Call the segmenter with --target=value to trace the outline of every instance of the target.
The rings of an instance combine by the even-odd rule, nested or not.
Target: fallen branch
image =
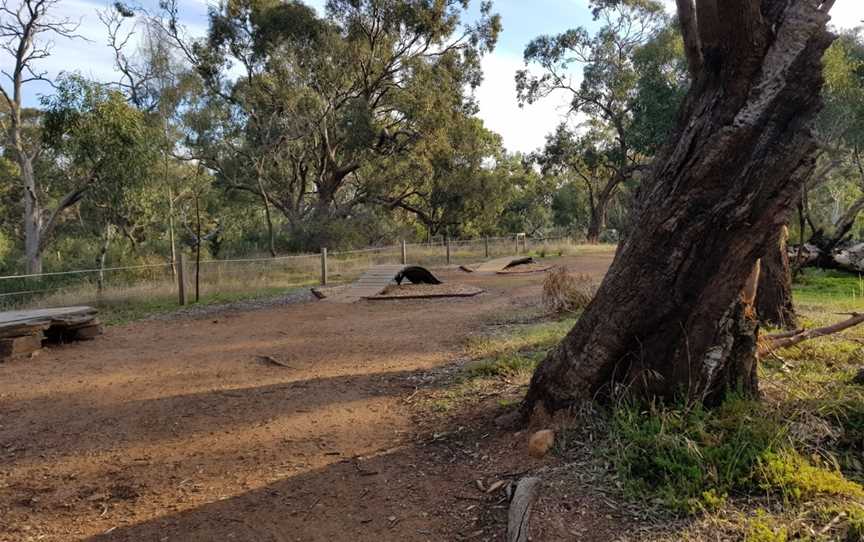
[[[507,542],[527,542],[529,531],[529,523],[533,505],[538,495],[538,491],[541,482],[539,478],[533,477],[527,477],[520,480],[515,491],[509,508],[508,519]]]
[[[846,313],[852,316],[848,319],[832,325],[808,330],[804,329],[793,332],[786,332],[773,335],[768,335],[762,338],[759,349],[759,356],[764,355],[774,351],[774,350],[795,345],[808,340],[837,333],[860,324],[864,322],[864,313]]]
[[[257,355],[256,358],[262,363],[275,365],[284,368],[294,368],[289,365],[282,362],[268,355]]]

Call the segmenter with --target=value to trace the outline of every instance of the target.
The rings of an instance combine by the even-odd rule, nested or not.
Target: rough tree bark
[[[599,243],[600,234],[605,230],[606,222],[606,206],[609,202],[599,202],[595,205],[592,205],[589,224],[587,230],[586,239],[589,244],[595,244]]]
[[[761,271],[756,300],[756,311],[762,323],[787,329],[791,329],[798,325],[792,296],[792,276],[787,248],[788,229],[784,226],[777,244],[769,248],[761,260]]]
[[[778,235],[804,179],[814,169],[816,145],[810,127],[821,106],[822,56],[834,37],[825,29],[832,2],[809,0],[696,0],[678,0],[680,20],[691,67],[694,83],[682,107],[677,126],[642,186],[633,211],[637,226],[621,245],[598,293],[574,328],[537,368],[521,411],[527,419],[540,403],[550,412],[599,396],[608,396],[621,387],[647,397],[674,398],[683,396],[710,404],[718,403],[731,388],[756,393],[756,342],[759,325],[740,294],[758,259],[778,242]]]

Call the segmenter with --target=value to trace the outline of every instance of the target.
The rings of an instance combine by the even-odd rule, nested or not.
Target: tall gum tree
[[[520,104],[533,103],[556,92],[564,92],[570,95],[570,113],[589,115],[595,132],[608,132],[608,141],[602,145],[604,168],[611,172],[591,195],[591,214],[587,231],[588,242],[596,243],[606,226],[607,209],[620,186],[633,176],[641,159],[635,143],[634,110],[639,92],[640,75],[637,63],[637,53],[660,35],[666,22],[662,3],[653,0],[595,1],[591,3],[594,16],[602,25],[594,35],[582,26],[554,36],[540,36],[525,46],[524,57],[526,66],[535,65],[541,69],[537,75],[525,68],[516,73],[517,96]],[[584,65],[581,82],[576,86],[569,69],[575,62]]]
[[[59,199],[53,207],[46,204],[34,167],[41,151],[39,143],[27,142],[24,134],[28,127],[28,120],[24,113],[24,86],[35,81],[47,81],[45,72],[38,71],[38,62],[50,56],[52,44],[49,37],[77,38],[77,25],[73,20],[52,18],[52,11],[60,0],[27,0],[13,1],[3,0],[0,4],[0,46],[11,59],[11,70],[2,70],[5,81],[0,86],[0,93],[9,109],[8,122],[4,122],[2,128],[6,133],[6,142],[18,166],[22,192],[26,268],[28,273],[38,274],[42,272],[42,254],[63,211],[77,203],[90,187],[90,182],[75,187]]]
[[[621,245],[598,293],[574,328],[537,368],[521,410],[525,420],[541,405],[552,412],[585,400],[616,393],[620,387],[647,398],[682,398],[716,405],[730,390],[757,393],[756,366],[758,325],[752,314],[752,295],[742,295],[746,284],[753,279],[757,260],[775,243],[804,179],[814,168],[817,145],[810,128],[821,106],[822,56],[834,37],[826,28],[833,1],[793,0],[677,0],[678,13],[693,83],[681,109],[677,126],[644,181],[634,208],[634,230]]]

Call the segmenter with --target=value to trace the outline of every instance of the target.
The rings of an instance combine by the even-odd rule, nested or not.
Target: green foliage
[[[761,486],[765,489],[771,491],[779,491],[785,499],[792,501],[808,500],[820,495],[835,495],[853,497],[859,497],[864,496],[864,489],[858,484],[848,480],[839,472],[828,466],[816,466],[795,451],[787,449],[763,454],[759,459],[758,467],[761,478]]]
[[[746,529],[746,536],[745,540],[749,542],[788,542],[788,528],[779,525],[775,519],[763,509],[758,509],[753,518],[748,518]]]
[[[625,477],[630,491],[640,495],[656,495],[675,511],[692,512],[709,507],[716,507],[726,494],[738,490],[752,490],[759,485],[756,468],[763,457],[778,447],[784,434],[784,427],[778,420],[772,419],[759,403],[741,399],[731,399],[715,410],[672,408],[654,405],[646,412],[635,406],[622,406],[613,412],[612,425],[615,459],[618,472]]]
[[[148,185],[159,155],[160,134],[148,123],[145,114],[129,105],[123,95],[75,74],[59,81],[56,95],[44,98],[44,142],[63,168],[63,175],[71,184],[87,191],[88,216],[95,218],[100,227],[106,224],[129,227],[132,223],[154,216],[152,210],[154,193]]]
[[[497,137],[468,115],[476,109],[465,90],[480,83],[479,58],[493,48],[501,25],[488,2],[481,3],[478,20],[470,23],[464,20],[468,2],[443,4],[419,2],[330,0],[323,18],[302,3],[267,0],[230,0],[211,12],[208,40],[195,46],[196,67],[208,92],[186,113],[195,128],[192,142],[218,174],[218,184],[266,197],[289,229],[295,246],[338,246],[340,227],[329,222],[343,221],[365,205],[382,205],[415,213],[433,231],[481,214],[492,215],[494,208],[475,209],[483,200],[475,194],[500,192],[483,164],[500,146]],[[234,78],[226,76],[232,61],[240,64],[246,77]],[[465,31],[464,41],[455,35]]]
[[[799,274],[794,285],[794,293],[796,302],[815,308],[829,306],[839,309],[859,307],[864,299],[864,278],[846,272],[831,270],[825,270],[806,268]]]

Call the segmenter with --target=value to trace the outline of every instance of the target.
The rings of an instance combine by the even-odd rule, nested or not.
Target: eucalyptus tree
[[[662,35],[667,41],[675,39],[673,34],[662,34],[668,22],[661,2],[652,0],[596,1],[591,3],[595,18],[600,22],[600,28],[594,34],[582,26],[554,36],[541,36],[529,42],[524,51],[525,68],[516,73],[517,94],[520,104],[531,104],[556,92],[567,92],[571,98],[569,114],[585,116],[595,133],[603,133],[609,141],[604,150],[606,169],[611,171],[602,188],[596,190],[588,232],[588,240],[595,243],[605,225],[606,209],[621,184],[630,179],[644,158],[640,153],[647,145],[649,127],[664,134],[663,128],[650,126],[644,117],[640,125],[634,122],[636,109],[645,107],[650,96],[640,87],[639,52]],[[574,83],[574,67],[582,67],[581,83]],[[647,69],[650,65],[651,52],[640,54]],[[537,65],[539,73],[532,72],[529,67]],[[652,50],[663,50],[654,43]]]
[[[820,178],[812,181],[809,188],[817,187],[828,196],[832,210],[825,218],[826,225],[816,225],[810,242],[815,244],[821,249],[823,256],[821,263],[832,266],[831,253],[848,237],[864,207],[864,162],[861,157],[864,152],[864,42],[859,31],[850,31],[841,36],[825,54],[825,70],[826,84],[823,93],[826,106],[820,118],[818,129],[823,141],[828,148],[826,160],[834,160],[834,167]]]
[[[38,81],[49,81],[46,77],[47,72],[39,70],[39,63],[52,54],[52,38],[58,37],[72,39],[77,38],[78,23],[68,18],[54,18],[53,13],[60,0],[3,0],[0,4],[0,47],[10,58],[12,70],[2,72],[5,80],[0,86],[0,90],[9,112],[1,127],[6,133],[6,144],[17,162],[23,206],[23,231],[27,272],[35,274],[42,272],[42,255],[51,238],[51,234],[65,210],[77,203],[89,188],[87,184],[74,187],[50,204],[41,180],[36,177],[33,164],[39,159],[41,147],[38,137],[27,140],[26,133],[38,120],[38,116],[27,115],[24,105],[24,85]]]
[[[44,117],[44,144],[56,166],[62,182],[88,192],[85,215],[101,233],[102,243],[97,259],[100,267],[104,266],[106,253],[115,231],[122,231],[133,243],[137,243],[136,230],[143,230],[155,217],[155,191],[148,185],[158,162],[159,131],[150,124],[144,113],[129,105],[124,94],[74,75],[59,79],[55,94],[43,99]]]
[[[363,200],[356,175],[364,165],[408,151],[423,135],[425,102],[436,101],[440,88],[416,85],[418,78],[456,81],[450,88],[475,85],[481,80],[479,57],[493,48],[500,24],[489,3],[481,3],[479,20],[473,23],[464,22],[468,1],[329,0],[323,17],[301,2],[230,0],[211,13],[208,40],[183,47],[205,82],[207,94],[201,105],[219,122],[210,122],[189,145],[219,173],[227,169],[218,163],[247,164],[237,170],[248,174],[225,176],[229,187],[258,194],[267,213],[271,206],[281,212],[295,233],[325,224],[332,216],[350,213],[350,208]],[[175,11],[169,4],[167,25],[180,40]],[[230,65],[242,74],[232,79]],[[308,242],[316,242],[313,231]]]
[[[580,135],[565,123],[561,123],[546,139],[546,144],[537,159],[544,175],[557,177],[566,183],[574,183],[583,189],[587,196],[588,214],[587,238],[591,242],[597,242],[600,234],[606,225],[609,203],[622,186],[622,179],[617,176],[617,171],[614,164],[610,163],[610,154],[614,155],[616,151],[608,148],[605,134],[595,129]]]
[[[835,37],[826,29],[833,2],[802,0],[727,0],[716,2],[677,0],[678,12],[692,84],[681,108],[675,128],[640,187],[633,218],[637,226],[619,247],[615,259],[596,295],[571,332],[551,351],[535,372],[521,412],[528,417],[539,404],[550,412],[596,397],[608,397],[624,391],[646,398],[684,399],[709,405],[719,403],[730,392],[756,394],[758,387],[756,361],[759,330],[752,309],[757,260],[774,244],[806,177],[813,172],[818,145],[811,128],[821,107],[822,56]]]
[[[455,235],[475,233],[488,233],[498,219],[512,187],[509,177],[500,167],[505,159],[500,136],[486,129],[480,119],[462,113],[447,116],[436,128],[429,127],[424,136],[406,153],[376,162],[358,172],[363,184],[363,197],[367,200],[403,214],[421,224],[430,237],[445,234]]]

